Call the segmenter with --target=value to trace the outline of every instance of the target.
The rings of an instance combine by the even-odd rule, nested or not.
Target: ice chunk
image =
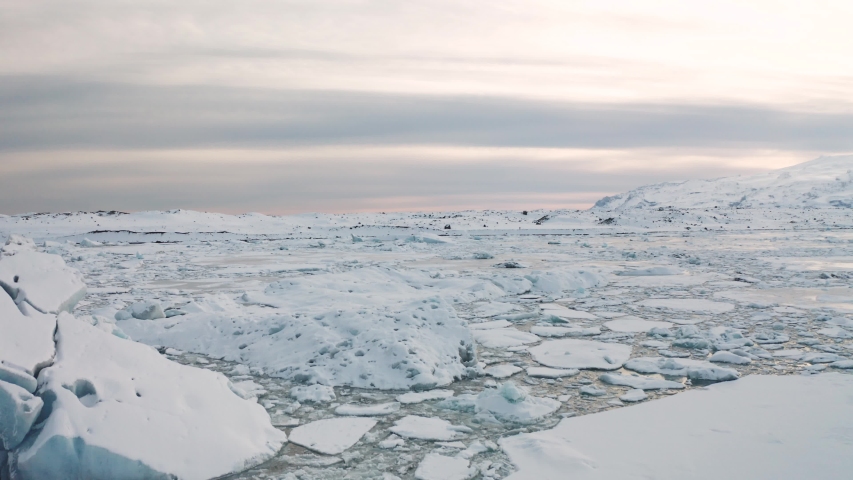
[[[301,386],[293,387],[290,392],[290,396],[301,403],[311,402],[316,403],[326,403],[334,401],[336,397],[333,387],[322,385],[310,385],[308,386]]]
[[[640,268],[616,272],[616,275],[625,276],[653,276],[676,275],[684,273],[675,267],[667,266],[656,266],[654,267]]]
[[[500,328],[502,329],[482,330],[475,330],[472,333],[476,342],[488,348],[503,348],[535,343],[539,341],[539,337],[531,333],[519,331],[514,328]]]
[[[336,415],[351,416],[382,416],[391,414],[400,410],[400,403],[394,402],[389,402],[380,404],[370,405],[346,404],[338,406],[335,410]]]
[[[542,304],[539,309],[544,316],[551,316],[565,320],[571,320],[575,319],[588,320],[596,319],[598,317],[588,312],[570,309],[562,305],[556,303]]]
[[[669,381],[660,379],[630,375],[608,374],[604,374],[599,377],[600,382],[612,385],[633,387],[635,389],[647,390],[666,389],[683,389],[684,385],[678,382]]]
[[[531,377],[552,378],[559,378],[577,375],[579,373],[579,369],[558,369],[547,367],[527,367],[527,375]]]
[[[21,368],[0,363],[0,380],[20,387],[31,393],[35,392],[37,386],[37,382],[36,378],[30,375]]]
[[[162,318],[166,318],[164,312],[159,302],[153,301],[140,301],[132,304],[115,314],[116,320],[126,320],[132,318],[143,320],[153,320]]]
[[[487,411],[500,420],[521,423],[529,423],[554,412],[562,406],[559,401],[548,398],[531,396],[527,390],[510,382],[506,382],[497,389],[489,389],[482,392],[476,398],[476,412]]]
[[[369,431],[376,425],[377,421],[369,418],[331,418],[316,421],[297,427],[291,432],[289,440],[293,443],[323,454],[332,455],[340,454],[355,444]]]
[[[462,458],[445,456],[434,453],[431,453],[426,455],[417,468],[415,472],[415,478],[418,480],[468,480],[474,478],[479,471],[475,468],[470,466],[469,460]]]
[[[25,316],[14,302],[10,296],[0,290],[0,362],[3,366],[3,371],[7,372],[6,376],[11,375],[13,370],[23,370],[27,375],[34,376],[43,367],[51,363],[55,352],[54,335],[56,327],[56,316],[51,314],[43,314],[26,308],[29,315]]]
[[[648,398],[646,393],[641,389],[633,389],[624,394],[619,397],[620,400],[626,402],[638,402],[644,400]]]
[[[28,433],[38,417],[43,405],[42,399],[34,396],[29,392],[20,386],[0,381],[0,450],[12,450],[16,448]]]
[[[413,415],[409,415],[396,421],[394,426],[390,428],[390,431],[402,437],[426,440],[431,440],[446,441],[455,440],[462,437],[472,430],[463,426],[456,426],[445,420],[435,417],[425,417]]]
[[[732,369],[714,366],[712,367],[696,366],[692,366],[687,368],[687,376],[690,380],[716,382],[725,381],[737,380],[741,375],[736,370]]]
[[[811,352],[806,354],[802,357],[802,361],[814,364],[823,363],[831,363],[842,360],[843,358],[835,354],[829,353],[815,352]]]
[[[100,242],[94,241],[84,237],[79,243],[82,247],[97,247],[102,246],[104,245]]]
[[[28,238],[15,234],[11,234],[8,238],[4,246],[0,250],[3,254],[10,255],[14,255],[21,251],[36,251],[36,246],[34,241]]]
[[[572,339],[564,339],[545,342],[530,349],[530,353],[534,360],[541,364],[555,368],[568,368],[614,370],[620,368],[630,358],[632,347],[627,345]]]
[[[232,393],[224,376],[204,369],[196,369],[171,362],[150,347],[116,337],[63,313],[58,318],[56,363],[41,372],[39,394],[50,399],[45,408],[48,417],[38,434],[27,437],[13,458],[20,479],[60,478],[114,479],[119,478],[163,478],[171,474],[183,479],[205,479],[229,473],[269,458],[277,452],[286,439],[284,433],[274,428],[264,408],[255,403],[244,400]]]
[[[712,355],[709,359],[710,362],[720,363],[739,364],[748,364],[752,362],[749,358],[742,356],[726,351],[718,351]]]
[[[415,404],[430,400],[446,399],[453,396],[454,392],[451,390],[436,389],[422,392],[409,392],[396,397],[397,401],[403,404]]]
[[[506,320],[496,320],[487,322],[475,323],[469,324],[469,328],[473,330],[487,330],[498,329],[508,327],[513,324]]]
[[[67,266],[60,256],[25,250],[19,252],[12,256],[0,256],[0,285],[13,299],[19,305],[25,302],[41,313],[57,313],[63,311],[72,311],[77,302],[85,296],[86,287],[81,273]]]
[[[500,379],[507,378],[518,372],[522,371],[522,368],[509,364],[503,364],[499,365],[493,366],[483,369],[485,374]]]
[[[530,328],[530,332],[538,336],[545,337],[572,337],[593,336],[598,335],[602,332],[599,327],[585,327],[573,326],[569,327],[557,326],[534,326]]]
[[[728,312],[734,309],[734,305],[728,303],[718,302],[702,299],[649,299],[639,302],[639,305],[651,308],[659,308],[678,311],[685,311],[716,314],[720,314]]]
[[[579,391],[582,394],[592,396],[603,396],[607,394],[607,390],[599,388],[592,385],[585,385],[580,388]]]
[[[614,332],[639,333],[644,333],[649,331],[653,328],[669,328],[673,326],[673,324],[669,322],[659,321],[650,321],[634,317],[623,317],[618,319],[609,321],[603,325]]]

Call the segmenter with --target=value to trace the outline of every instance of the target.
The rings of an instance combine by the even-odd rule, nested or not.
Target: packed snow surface
[[[714,385],[703,390],[694,390],[659,400],[599,414],[567,419],[551,430],[505,438],[499,443],[519,470],[508,477],[513,480],[608,479],[654,478],[663,480],[737,478],[761,480],[847,479],[853,467],[849,430],[853,417],[849,404],[853,391],[853,375],[825,374],[814,376],[749,376],[737,381]]]

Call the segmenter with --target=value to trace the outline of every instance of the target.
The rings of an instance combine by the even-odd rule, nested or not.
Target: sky
[[[588,208],[599,198],[650,183],[754,173],[797,164],[821,155],[853,152],[853,2],[846,0],[787,1],[563,0],[296,1],[282,0],[0,0],[0,214],[48,211],[190,209],[231,213],[271,213],[567,208]]]

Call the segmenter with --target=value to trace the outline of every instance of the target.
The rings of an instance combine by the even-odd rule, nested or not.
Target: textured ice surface
[[[404,277],[399,272],[381,269],[360,269],[355,273],[317,275],[308,279],[278,282],[266,288],[267,296],[280,312],[246,316],[242,307],[226,299],[217,302],[224,313],[196,313],[151,321],[129,320],[122,323],[122,329],[134,339],[190,351],[201,352],[254,366],[269,374],[298,381],[381,389],[428,388],[447,384],[465,375],[474,358],[471,333],[449,303],[441,297],[427,296],[407,283],[406,278],[422,281],[433,281],[427,276]]]

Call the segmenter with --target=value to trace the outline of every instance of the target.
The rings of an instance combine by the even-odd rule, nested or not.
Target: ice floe
[[[571,369],[591,369],[614,370],[620,368],[630,357],[632,349],[631,345],[572,339],[548,341],[530,349],[530,353],[534,360],[543,365],[554,368]]]

